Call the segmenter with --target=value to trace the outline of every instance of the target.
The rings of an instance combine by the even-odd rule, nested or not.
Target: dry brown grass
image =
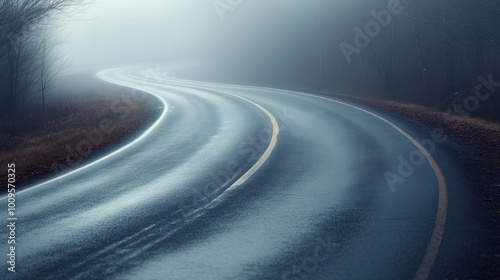
[[[73,164],[78,164],[108,150],[139,132],[153,119],[157,111],[152,108],[154,100],[145,100],[136,98],[124,88],[116,87],[110,92],[109,85],[103,85],[103,92],[95,92],[86,96],[83,100],[73,100],[70,105],[73,112],[68,115],[45,121],[38,121],[34,120],[14,122],[0,119],[0,162],[4,168],[0,168],[0,178],[6,178],[7,163],[16,163],[17,186],[23,186],[37,179],[56,175],[63,168],[70,169]],[[83,149],[84,153],[80,153],[82,162],[76,162],[72,154],[68,149],[76,150],[80,142],[88,140],[83,132],[93,132],[97,130],[102,134],[102,141],[95,141],[90,149]],[[128,115],[115,109],[119,106],[127,106]],[[103,120],[114,128],[103,130]],[[125,97],[128,102],[123,102]]]
[[[410,121],[426,124],[434,128],[439,128],[445,131],[451,137],[472,150],[471,152],[475,155],[474,160],[488,165],[500,174],[500,124],[469,116],[462,116],[449,113],[443,112],[434,108],[413,104],[360,98],[355,98],[343,95],[337,95],[341,98],[350,100],[378,108],[386,111],[395,113]]]
[[[433,108],[412,104],[359,98],[343,95],[334,95],[338,97],[357,102],[381,109],[388,112],[395,113],[411,122],[419,124],[425,124],[430,127],[443,129],[452,140],[448,142],[448,147],[463,164],[464,168],[463,172],[468,176],[468,186],[474,189],[477,194],[479,199],[491,215],[491,223],[496,227],[495,233],[500,235],[500,124],[491,122],[468,116],[461,116],[443,112]]]

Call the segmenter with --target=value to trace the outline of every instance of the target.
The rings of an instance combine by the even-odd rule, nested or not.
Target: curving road
[[[410,279],[423,279],[441,273],[434,268],[438,262],[445,227],[449,185],[433,155],[439,152],[428,151],[418,142],[427,137],[403,122],[338,100],[280,90],[194,82],[171,78],[167,74],[139,67],[102,70],[97,76],[107,81],[155,95],[164,111],[154,125],[139,138],[98,161],[51,180],[17,193],[17,274],[9,273],[3,260],[0,274],[2,279]],[[412,152],[419,164],[405,180],[389,187],[385,175],[387,171],[397,171],[402,156],[407,158]],[[6,261],[7,244],[2,241],[1,251]],[[461,266],[458,262],[448,264],[451,269]],[[5,196],[0,202],[5,206]]]

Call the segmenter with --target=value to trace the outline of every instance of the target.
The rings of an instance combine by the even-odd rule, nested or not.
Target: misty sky
[[[222,24],[210,1],[190,0],[100,0],[99,2],[90,6],[77,16],[78,20],[69,22],[65,26],[64,31],[67,43],[62,46],[61,51],[67,54],[73,62],[72,70],[78,69],[93,70],[97,67],[107,67],[124,64],[139,63],[143,61],[156,60],[168,61],[172,60],[197,59],[204,56],[204,50],[209,47],[211,30]]]
[[[63,31],[65,44],[60,48],[73,62],[71,71],[89,70],[94,71],[115,66],[193,60],[199,62],[224,57],[241,56],[271,48],[276,40],[294,43],[293,38],[299,38],[293,24],[301,24],[298,16],[304,13],[303,1],[286,1],[285,6],[281,0],[268,1],[264,0],[241,1],[240,5],[222,14],[224,21],[214,7],[214,0],[98,0],[77,16],[78,20],[67,22]],[[228,0],[217,0],[226,4]]]

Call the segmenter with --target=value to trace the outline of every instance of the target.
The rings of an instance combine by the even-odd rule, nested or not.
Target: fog
[[[140,63],[180,60],[192,60],[203,59],[213,44],[212,33],[220,22],[209,1],[177,0],[164,1],[158,0],[110,0],[90,5],[77,16],[76,20],[65,23],[63,31],[67,33],[65,43],[59,50],[72,59],[71,71],[95,71],[102,68]]]
[[[288,5],[282,6],[280,1],[241,1],[240,6],[224,6],[218,7],[213,0],[171,0],[167,1],[155,0],[109,0],[91,4],[72,19],[63,24],[64,43],[59,50],[69,56],[73,63],[70,71],[93,70],[120,65],[181,61],[211,61],[228,60],[232,57],[243,55],[257,55],[267,48],[273,48],[274,39],[281,40],[288,35],[297,36],[283,27],[291,28],[298,23],[297,18],[304,5],[293,4],[290,0]],[[293,18],[289,18],[292,12],[297,13]]]
[[[500,4],[495,0],[478,1],[456,0],[452,7],[449,0],[430,1],[312,0],[308,1],[292,0],[97,0],[79,4],[76,15],[55,20],[60,27],[56,32],[60,42],[56,52],[69,58],[72,63],[64,74],[92,73],[105,68],[135,65],[171,65],[190,63],[201,66],[176,73],[179,77],[218,82],[267,86],[299,90],[330,93],[335,92],[361,96],[419,103],[445,109],[451,107],[449,100],[462,100],[486,80],[498,80],[500,53],[500,30],[491,27],[499,24]],[[494,97],[488,104],[483,116],[498,115],[499,98]]]

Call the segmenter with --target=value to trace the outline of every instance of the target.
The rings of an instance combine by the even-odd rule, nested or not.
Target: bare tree
[[[40,47],[37,36],[22,37],[13,43],[9,45],[7,56],[8,65],[9,69],[8,80],[9,81],[7,102],[12,111],[11,113],[19,113],[23,108],[28,97],[37,93],[36,85],[38,81],[36,73],[39,69],[39,65],[35,62],[40,53]]]
[[[77,8],[87,0],[0,0],[0,74],[6,77],[4,82],[0,81],[0,88],[2,92],[0,96],[0,106],[5,106],[1,111],[6,112],[9,117],[19,117],[19,112],[23,108],[28,97],[41,92],[43,108],[47,90],[56,73],[60,71],[62,59],[51,54],[54,42],[44,42],[50,39],[48,32],[49,28],[60,15],[70,15],[72,8]]]
[[[43,33],[43,36],[41,42],[39,59],[40,63],[39,72],[40,90],[42,105],[43,114],[46,115],[46,108],[45,104],[46,98],[47,93],[50,88],[55,77],[62,71],[70,65],[70,61],[62,55],[54,53],[54,48],[57,44],[54,37],[51,35],[50,31],[46,29]]]

